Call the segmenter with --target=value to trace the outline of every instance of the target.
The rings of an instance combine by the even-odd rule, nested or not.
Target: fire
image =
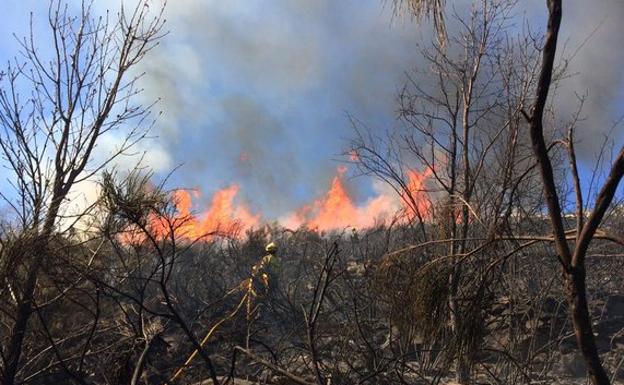
[[[366,227],[362,222],[363,217],[362,211],[357,208],[352,201],[343,183],[342,177],[346,169],[339,167],[333,179],[329,190],[324,197],[298,210],[283,222],[288,227],[297,227],[304,226],[322,231],[342,228],[350,226],[355,227]]]
[[[422,174],[412,169],[407,171],[407,175],[408,179],[407,184],[407,191],[400,194],[410,219],[426,219],[430,217],[432,204],[426,188],[426,182],[434,172],[428,167]]]
[[[243,204],[235,205],[234,200],[239,191],[239,185],[233,185],[218,191],[213,195],[210,207],[206,212],[202,213],[198,216],[193,215],[191,211],[192,202],[190,194],[184,190],[180,190],[176,193],[176,197],[179,201],[177,208],[182,216],[190,218],[182,224],[181,230],[185,237],[190,238],[196,238],[204,236],[211,233],[218,232],[232,233],[238,230],[246,230],[257,226],[260,222],[260,214],[253,215],[246,205]]]
[[[323,197],[287,216],[280,221],[283,226],[293,228],[304,226],[321,231],[326,231],[342,229],[349,227],[358,228],[366,228],[388,221],[396,214],[403,209],[407,210],[409,219],[413,219],[417,217],[427,218],[432,204],[425,191],[425,184],[431,173],[430,169],[422,174],[412,169],[408,173],[408,186],[410,193],[405,195],[402,200],[398,200],[392,193],[381,193],[369,200],[363,206],[356,206],[352,200],[344,184],[343,178],[345,167],[339,167],[328,191]]]
[[[399,196],[392,191],[381,191],[361,205],[355,204],[345,184],[344,175],[347,170],[345,166],[339,166],[328,191],[318,199],[281,218],[279,222],[283,227],[295,229],[303,226],[320,231],[340,230],[347,228],[366,228],[389,221],[398,213],[402,211],[408,212],[407,219],[428,218],[432,204],[426,192],[426,183],[432,173],[431,169],[421,173],[414,170],[407,171],[407,186],[409,191]],[[208,209],[197,214],[193,213],[193,200],[201,195],[196,191],[179,190],[174,193],[176,212],[174,220],[177,233],[183,238],[190,239],[209,237],[216,233],[232,235],[242,234],[246,230],[259,226],[262,222],[261,215],[252,213],[248,206],[236,200],[240,187],[235,184],[216,192],[213,196]],[[168,236],[163,218],[152,218],[152,227],[160,237]]]
[[[239,186],[234,184],[218,191],[213,195],[209,209],[196,215],[192,210],[193,200],[191,192],[184,190],[174,191],[173,198],[176,208],[176,213],[173,218],[155,217],[151,218],[151,226],[156,235],[163,237],[168,236],[173,227],[178,236],[188,239],[210,238],[215,234],[223,234],[234,236],[241,232],[259,226],[261,215],[253,214],[245,204],[236,204],[235,199],[239,191]],[[200,195],[197,191],[192,191],[197,199]]]

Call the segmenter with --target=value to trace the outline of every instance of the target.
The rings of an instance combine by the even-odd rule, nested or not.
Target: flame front
[[[294,229],[304,226],[310,229],[321,231],[341,230],[347,228],[367,228],[390,221],[400,212],[407,212],[408,220],[428,218],[432,204],[425,190],[425,184],[432,173],[429,169],[422,173],[412,170],[408,170],[406,183],[408,190],[399,196],[392,192],[380,192],[359,206],[354,203],[345,185],[344,178],[346,167],[340,166],[332,180],[328,191],[324,196],[282,217],[277,221],[284,227]],[[179,190],[174,193],[176,208],[177,231],[180,236],[189,239],[196,239],[202,237],[209,237],[217,233],[235,236],[249,229],[256,228],[262,223],[261,215],[252,213],[246,204],[236,202],[240,187],[234,184],[215,193],[207,210],[198,214],[193,213],[193,198],[199,198],[199,193],[195,191]],[[154,228],[162,228],[158,224],[159,220],[153,219]],[[157,232],[163,236],[167,233],[162,229]]]
[[[217,192],[213,195],[209,209],[202,213],[196,214],[192,212],[193,200],[191,192],[184,190],[178,190],[174,192],[173,197],[176,208],[175,216],[166,220],[162,217],[152,217],[151,225],[157,235],[161,237],[169,236],[172,227],[178,236],[188,239],[210,238],[217,234],[234,236],[259,225],[261,217],[259,214],[253,214],[245,204],[236,204],[235,199],[239,191],[239,186],[234,184]],[[193,191],[195,198],[199,198],[200,193]]]
[[[302,226],[321,231],[327,231],[343,229],[348,227],[359,228],[371,227],[386,220],[394,215],[399,208],[395,199],[385,195],[378,195],[359,207],[354,204],[344,184],[343,177],[346,169],[340,167],[333,179],[329,190],[323,197],[287,216],[279,222],[284,226],[290,228],[297,228]]]
[[[426,220],[430,218],[432,205],[431,200],[426,188],[426,181],[430,178],[433,173],[433,169],[427,168],[422,174],[412,169],[407,171],[407,191],[402,192],[401,197],[409,218],[412,220],[416,219],[421,220]]]

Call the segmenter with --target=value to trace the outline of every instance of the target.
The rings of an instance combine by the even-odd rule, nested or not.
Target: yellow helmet
[[[274,242],[270,242],[265,248],[265,251],[270,254],[272,254],[276,252],[277,250],[277,246]]]

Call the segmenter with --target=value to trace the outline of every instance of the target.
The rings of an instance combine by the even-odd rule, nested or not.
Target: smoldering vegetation
[[[506,258],[509,245],[494,244],[461,260],[443,257],[449,248],[441,242],[412,247],[420,232],[409,225],[328,234],[302,229],[293,232],[279,227],[268,227],[247,233],[238,240],[223,238],[193,242],[172,236],[160,239],[146,232],[129,244],[112,226],[139,219],[137,210],[128,210],[109,218],[98,237],[88,240],[58,238],[53,241],[39,280],[36,316],[30,322],[30,333],[24,342],[28,359],[22,368],[23,381],[30,384],[73,383],[78,379],[91,384],[119,384],[210,383],[212,369],[221,383],[244,379],[250,383],[417,384],[444,384],[455,376],[457,357],[469,355],[473,381],[493,384],[584,383],[585,370],[570,323],[559,263],[549,244],[536,243]],[[624,268],[622,259],[608,255],[613,247],[598,240],[588,261],[588,289],[596,339],[604,364],[617,380],[624,378],[622,359],[624,352]],[[254,268],[266,254],[265,247],[272,240],[278,247],[265,281]],[[31,239],[17,235],[2,247],[3,256],[22,252]],[[452,274],[460,263],[462,268],[455,308],[450,308]],[[8,311],[13,305],[12,294],[4,289],[1,306]],[[16,275],[20,262],[2,266],[5,276]],[[608,227],[621,230],[624,218],[613,216]],[[460,330],[452,330],[451,313],[462,320]],[[201,344],[202,353],[189,359]]]

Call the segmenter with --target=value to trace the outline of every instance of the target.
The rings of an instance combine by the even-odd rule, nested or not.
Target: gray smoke
[[[175,162],[186,164],[174,179],[175,183],[188,187],[197,186],[208,192],[230,183],[242,183],[241,194],[271,215],[291,209],[325,191],[336,168],[334,160],[351,134],[345,112],[349,112],[372,127],[384,130],[394,127],[395,95],[405,79],[404,73],[419,66],[417,43],[428,40],[431,31],[426,27],[418,28],[408,20],[392,19],[392,12],[378,0],[347,0],[338,2],[326,0],[238,1],[175,0],[169,2],[167,12],[171,32],[145,69],[149,72],[146,88],[148,98],[162,97],[163,119],[157,124],[157,133],[166,144]],[[589,39],[577,52],[569,67],[574,74],[559,91],[557,103],[561,119],[567,119],[576,109],[576,94],[587,94],[583,121],[578,128],[579,150],[584,158],[590,158],[622,109],[622,51],[618,41],[623,34],[624,0],[587,1],[573,0],[565,2],[561,42],[562,57],[568,56]],[[545,30],[546,6],[543,0],[527,0],[518,7],[519,19],[525,12],[533,31]],[[463,0],[454,4],[459,12],[468,2]]]
[[[565,4],[562,26],[563,57],[573,55],[570,64],[570,72],[573,76],[567,81],[561,92],[561,108],[572,113],[578,103],[576,95],[587,95],[582,115],[587,119],[579,125],[577,132],[578,148],[581,154],[589,162],[599,150],[604,138],[610,131],[615,121],[624,115],[622,100],[623,95],[623,87],[624,44],[621,39],[624,34],[624,0],[605,0],[597,1],[575,0]],[[616,141],[622,138],[618,133],[622,129],[621,125],[614,132]]]
[[[156,133],[168,146],[175,160],[185,165],[174,177],[174,183],[189,187],[197,186],[208,192],[231,183],[241,183],[241,194],[270,214],[292,209],[326,191],[338,165],[334,161],[351,133],[346,111],[373,125],[386,130],[394,124],[394,97],[406,70],[413,66],[416,56],[413,24],[391,25],[391,11],[384,10],[379,0],[317,1],[293,0],[276,2],[184,0],[169,2],[167,12],[171,32],[145,68],[148,73],[145,98],[150,99],[162,97],[163,118],[158,122]]]

